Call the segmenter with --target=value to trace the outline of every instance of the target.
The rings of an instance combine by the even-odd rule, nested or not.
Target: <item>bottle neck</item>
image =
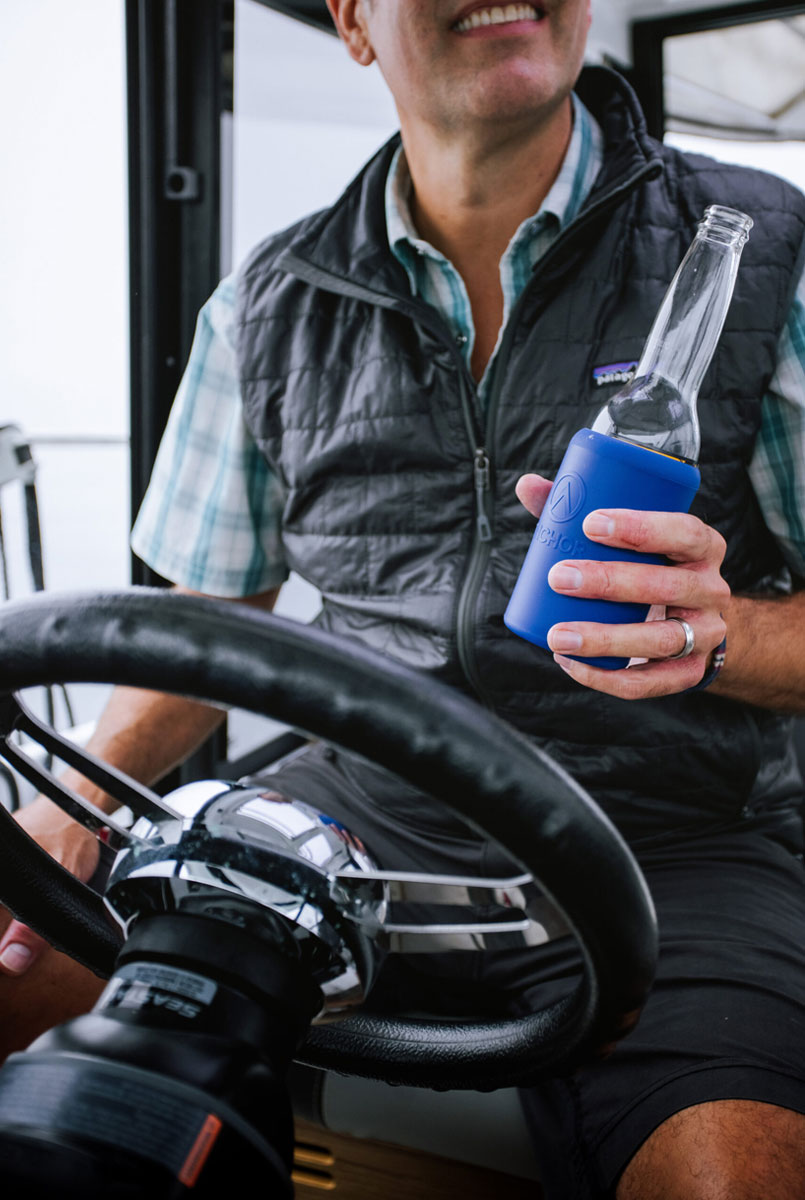
[[[638,378],[663,378],[690,403],[694,403],[721,333],[729,306],[740,257],[731,241],[700,231],[677,274],[685,273],[685,288],[671,286],[657,315],[636,372]]]
[[[647,448],[693,463],[699,459],[700,435],[696,402],[699,388],[714,353],[727,314],[742,249],[753,221],[744,213],[718,206],[710,206],[663,300],[653,324],[633,381],[609,400],[592,425],[593,432],[619,437]]]

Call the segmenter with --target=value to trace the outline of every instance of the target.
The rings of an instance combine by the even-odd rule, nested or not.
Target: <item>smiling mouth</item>
[[[525,21],[538,22],[544,15],[543,11],[530,4],[515,3],[500,6],[496,5],[477,9],[455,23],[452,27],[455,31],[463,33],[486,26],[503,25]]]

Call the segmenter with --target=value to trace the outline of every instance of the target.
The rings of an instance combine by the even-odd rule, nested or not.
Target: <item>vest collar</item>
[[[278,258],[277,267],[328,291],[370,300],[385,307],[421,309],[421,305],[412,299],[404,269],[389,249],[384,206],[385,186],[391,162],[401,140],[397,133],[375,154],[334,205],[309,221]],[[562,243],[571,236],[577,226],[587,225],[589,217],[621,202],[641,181],[658,176],[663,169],[659,145],[649,138],[637,98],[622,76],[606,68],[594,66],[583,69],[575,90],[602,126],[605,142],[604,165],[583,207],[561,236]]]

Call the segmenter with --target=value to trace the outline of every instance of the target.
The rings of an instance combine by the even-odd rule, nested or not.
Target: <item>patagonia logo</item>
[[[593,369],[593,377],[596,387],[615,383],[626,383],[631,381],[634,377],[638,361],[622,362],[599,366]]]

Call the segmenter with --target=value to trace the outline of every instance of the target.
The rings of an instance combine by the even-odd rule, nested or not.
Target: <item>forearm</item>
[[[224,719],[224,711],[181,697],[119,686],[112,694],[87,747],[92,754],[149,786],[162,777],[194,751]],[[107,812],[112,812],[118,804],[71,768],[62,775],[63,782]]]
[[[805,588],[788,596],[770,597],[732,596],[725,616],[727,627],[727,651],[724,668],[709,689],[714,693],[764,707],[793,712],[805,712]]]

